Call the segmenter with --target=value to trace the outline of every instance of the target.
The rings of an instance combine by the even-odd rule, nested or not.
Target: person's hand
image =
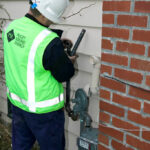
[[[62,42],[64,47],[64,51],[65,49],[67,53],[67,55],[73,64],[75,63],[75,62],[78,57],[78,55],[72,56],[70,56],[70,52],[72,51],[70,51],[73,45],[72,41],[68,39],[61,39]]]
[[[76,60],[79,56],[77,55],[73,56],[68,56],[69,58],[72,62],[74,64]]]

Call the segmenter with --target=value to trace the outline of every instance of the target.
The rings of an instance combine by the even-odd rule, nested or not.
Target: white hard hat
[[[33,7],[37,9],[41,14],[51,21],[55,23],[59,23],[60,21],[60,19],[63,13],[69,4],[69,0],[31,0],[33,4]]]

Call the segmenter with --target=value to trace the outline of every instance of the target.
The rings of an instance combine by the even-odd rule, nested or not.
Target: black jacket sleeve
[[[71,61],[68,57],[64,51],[63,45],[60,39],[61,38],[55,38],[46,48],[43,57],[43,65],[45,69],[46,70],[50,70],[55,79],[59,82],[63,82],[67,81],[74,75],[75,71],[74,67]]]

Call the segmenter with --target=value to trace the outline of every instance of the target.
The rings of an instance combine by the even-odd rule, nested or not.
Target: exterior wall
[[[76,1],[71,1],[71,5],[70,6],[64,15],[65,16],[69,16],[78,12],[83,8],[86,8],[78,14],[68,18],[60,25],[54,26],[54,28],[59,28],[64,30],[64,33],[62,38],[65,37],[71,39],[74,44],[82,28],[86,29],[86,33],[79,47],[77,52],[78,52],[79,57],[77,60],[76,67],[78,70],[77,74],[74,77],[71,81],[72,97],[74,96],[75,92],[78,88],[84,88],[90,84],[93,70],[93,66],[90,61],[91,56],[95,56],[100,57],[101,51],[101,31],[102,21],[101,23],[102,15],[102,1],[80,0],[74,0]],[[80,129],[80,125],[79,121],[74,122],[69,118],[66,115],[66,129],[68,133],[67,136],[67,144],[68,150],[72,150],[77,149],[76,143],[76,139],[79,134]],[[99,117],[99,107],[98,109],[99,101],[99,97],[98,95],[94,95],[90,98],[89,113],[93,120],[93,125],[94,127],[98,127]]]
[[[141,0],[104,0],[103,5],[103,18],[102,41],[101,75],[100,78],[100,120],[99,129],[100,133],[99,138],[99,150],[150,150],[150,78],[149,74],[150,70],[150,23],[149,21],[150,17],[150,1],[145,0],[139,1]]]
[[[71,91],[72,89],[71,97],[73,98],[76,90],[79,88],[84,88],[91,84],[91,80],[92,74],[94,67],[91,62],[91,56],[96,56],[100,59],[101,49],[101,33],[102,21],[101,23],[102,15],[102,0],[75,0],[70,2],[72,3],[64,15],[65,19],[58,25],[54,25],[50,27],[55,28],[59,28],[64,30],[63,38],[70,38],[74,44],[82,28],[86,29],[86,33],[78,49],[78,53],[79,57],[75,65],[78,70],[75,76],[71,81]],[[66,126],[65,124],[66,132],[66,144],[67,150],[76,150],[77,148],[76,143],[76,139],[79,135],[80,129],[80,125],[79,121],[73,122],[66,114]],[[28,10],[28,1],[21,0],[17,1],[6,0],[0,2],[10,15],[10,19],[15,19],[23,16]],[[89,114],[91,115],[93,122],[93,127],[98,127],[99,121],[99,94],[90,96]],[[3,118],[6,122],[8,118],[6,117],[7,109],[6,94],[5,80],[0,81],[0,112],[2,112]],[[2,43],[0,38],[1,45],[0,43],[0,53],[1,59],[0,66],[3,70],[3,58]],[[0,18],[8,18],[7,14],[4,15],[5,12],[1,13],[0,11]],[[0,79],[2,79],[2,76],[0,76]],[[4,72],[3,75],[4,78]]]
[[[0,110],[1,118],[7,122],[10,122],[10,120],[7,116],[7,105],[6,96],[5,92],[6,94],[5,78],[4,72],[3,61],[3,52],[2,37],[2,29],[6,22],[6,20],[4,20],[0,19]],[[1,3],[0,5],[0,18],[4,17],[5,18],[9,18],[9,16],[7,14],[4,9],[1,9]]]

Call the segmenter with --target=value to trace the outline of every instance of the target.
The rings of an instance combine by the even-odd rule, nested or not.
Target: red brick
[[[104,112],[100,111],[100,116],[99,114],[100,119],[99,120],[103,122],[108,123],[110,122],[110,115],[109,115]]]
[[[135,110],[140,110],[141,108],[141,102],[138,101],[138,100],[131,98],[130,98],[126,96],[119,95],[115,93],[113,95],[113,102],[120,104],[124,106],[126,106],[130,108],[137,109]]]
[[[111,144],[114,149],[117,150],[133,150],[133,149],[126,146],[121,143],[118,142],[114,140],[112,140]]]
[[[112,50],[113,48],[113,44],[110,40],[102,39],[102,48],[105,49]]]
[[[107,135],[112,137],[121,141],[123,141],[123,133],[115,129],[105,126],[101,124],[99,126],[100,133],[101,132]]]
[[[131,121],[145,126],[150,127],[150,117],[142,116],[141,114],[130,111],[128,111],[128,119],[131,120]]]
[[[138,136],[139,136],[140,130],[140,128],[134,125],[132,125],[132,124],[127,122],[113,117],[112,123],[113,125],[114,126],[118,128],[119,128],[123,129],[120,131],[124,130],[125,132],[129,132]],[[132,130],[137,130],[135,131],[130,131]]]
[[[142,132],[142,138],[146,140],[150,141],[150,129],[145,129],[147,128],[144,129],[143,127]]]
[[[130,10],[130,6],[131,2],[127,1],[119,1],[115,0],[113,1],[104,1],[103,4],[103,11],[118,11],[129,12]]]
[[[109,149],[100,144],[98,146],[98,150],[109,150]]]
[[[126,85],[117,81],[114,80],[101,77],[101,81],[100,82],[101,86],[107,87],[107,88],[118,91],[123,92],[127,91],[126,90]]]
[[[101,74],[106,73],[108,73],[110,76],[112,73],[112,67],[110,66],[106,66],[108,65],[101,64],[101,67],[100,68]]]
[[[112,14],[103,14],[103,19],[102,20],[103,24],[114,24],[114,15]]]
[[[104,134],[99,133],[99,138],[98,136],[99,142],[100,142],[106,145],[110,144],[109,143],[109,141],[108,137],[103,135]]]
[[[148,57],[150,57],[150,46],[148,49]]]
[[[113,114],[121,117],[124,117],[125,111],[124,109],[109,103],[107,103],[101,100],[100,103],[100,110],[102,110]]]
[[[145,90],[138,88],[136,88],[131,86],[129,90],[129,94],[132,96],[133,96],[143,99],[150,100],[150,91]]]
[[[127,52],[132,54],[143,55],[145,54],[145,46],[140,44],[130,43],[126,42],[122,42],[118,41],[117,43],[116,50],[124,52]]]
[[[148,30],[139,30],[135,29],[137,30],[133,30],[133,40],[142,41],[146,42],[150,42],[150,30],[146,31]]]
[[[133,58],[131,58],[131,63],[130,68],[131,68],[143,71],[148,71],[149,73],[150,69],[150,61],[144,60]]]
[[[121,79],[133,82],[141,84],[139,83],[142,83],[143,77],[141,73],[134,72],[127,70],[120,69],[116,68],[115,71],[115,77],[117,77]]]
[[[144,1],[135,1],[135,7],[134,11],[137,12],[146,13],[150,13],[150,1],[147,1],[147,2],[143,0]]]
[[[150,144],[146,142],[142,141],[141,140],[128,135],[127,134],[127,139],[126,140],[127,144],[128,144],[140,150],[149,150],[150,148]]]
[[[101,89],[100,92],[100,97],[106,99],[106,100],[110,100],[110,91],[105,90]]]
[[[107,27],[103,27],[102,30],[102,36],[105,37],[110,37],[115,38],[124,39],[128,40],[129,38],[129,29],[125,29],[115,28]]]
[[[143,111],[148,114],[150,114],[150,104],[146,102],[144,102],[144,106]]]
[[[102,58],[101,59],[102,61],[110,63],[124,66],[128,66],[128,57],[124,56],[121,56],[113,54],[106,53],[102,53]]]
[[[139,16],[125,15],[118,15],[117,21],[118,25],[125,26],[130,26],[143,27],[147,27],[148,17],[146,16]]]
[[[149,86],[150,86],[150,76],[146,76],[146,85]]]

